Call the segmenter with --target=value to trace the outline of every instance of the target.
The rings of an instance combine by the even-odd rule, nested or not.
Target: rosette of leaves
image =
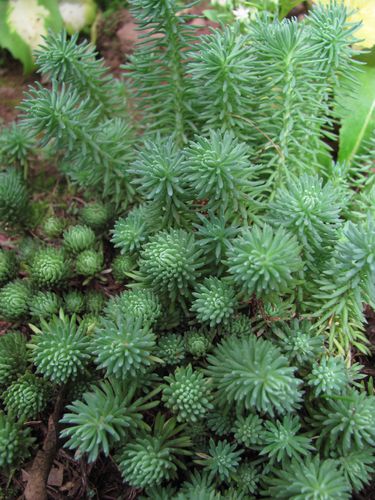
[[[231,285],[220,279],[215,277],[208,277],[199,285],[193,293],[194,299],[192,303],[191,310],[195,312],[198,320],[203,323],[209,323],[211,328],[220,324],[226,325],[234,313],[238,305],[234,288]]]
[[[184,338],[180,334],[168,333],[160,337],[158,340],[156,352],[159,358],[167,365],[175,365],[179,363],[184,360],[185,356],[185,347]]]
[[[54,215],[47,217],[44,221],[42,225],[42,231],[44,235],[48,238],[53,239],[60,237],[64,229],[65,223],[64,219],[63,219]]]
[[[17,332],[8,332],[0,337],[0,386],[7,386],[9,385],[25,372],[29,363],[29,355],[25,336],[21,333]]]
[[[163,394],[162,399],[166,407],[176,414],[178,421],[187,422],[195,422],[203,418],[207,412],[213,408],[209,380],[204,378],[203,373],[193,369],[191,365],[184,367],[178,367],[172,375],[164,377],[165,383],[163,386]]]
[[[37,318],[49,318],[54,315],[58,314],[61,303],[60,297],[55,293],[51,291],[37,291],[32,297],[30,305],[30,313],[32,317]]]
[[[41,321],[40,328],[30,325],[34,333],[30,346],[32,350],[32,356],[38,372],[51,381],[58,384],[62,384],[76,377],[83,372],[91,357],[90,339],[86,336],[83,324],[77,325],[75,314],[70,318],[60,310],[59,317],[55,316],[48,322],[43,319]]]
[[[96,362],[99,369],[105,369],[107,376],[113,376],[125,380],[128,375],[136,377],[141,373],[145,373],[150,365],[158,359],[152,355],[155,347],[155,336],[150,330],[148,325],[143,323],[142,318],[138,318],[118,316],[116,320],[103,318],[100,324],[97,328],[93,342],[92,350],[96,357]]]
[[[98,202],[93,202],[85,205],[80,211],[80,218],[83,224],[91,228],[96,231],[102,230],[108,223],[111,217],[112,213],[108,205]]]
[[[151,487],[159,484],[164,480],[168,480],[174,478],[179,468],[185,470],[186,466],[183,461],[184,457],[191,455],[190,449],[191,443],[190,438],[184,433],[185,425],[177,425],[174,418],[166,420],[162,414],[158,413],[155,420],[152,434],[139,435],[135,440],[124,447],[119,456],[117,463],[124,479],[133,487],[142,488],[146,486]]]
[[[85,308],[85,300],[86,296],[78,290],[70,290],[64,294],[64,310],[68,315],[75,314],[79,314],[83,312]]]
[[[68,438],[65,446],[76,451],[76,457],[80,458],[83,454],[87,454],[88,462],[94,462],[102,450],[107,457],[112,446],[131,434],[138,428],[149,428],[142,420],[142,412],[151,409],[157,405],[159,401],[150,401],[158,390],[150,391],[147,396],[136,399],[137,385],[134,381],[124,383],[115,379],[100,382],[97,386],[93,386],[91,390],[83,394],[82,401],[78,400],[67,406],[67,411],[60,422],[69,426],[61,432],[61,438]]]
[[[262,477],[258,467],[248,460],[243,460],[240,464],[233,476],[233,481],[237,486],[241,492],[244,492],[244,494],[253,495],[257,494],[259,489],[259,483]]]
[[[34,141],[30,130],[18,123],[12,123],[11,125],[1,130],[0,143],[0,164],[5,165],[10,165],[14,167],[21,167],[24,173],[24,177],[26,178],[29,161],[33,154],[34,150]]]
[[[223,262],[226,256],[227,249],[230,247],[231,241],[239,235],[240,229],[239,224],[233,220],[228,213],[221,207],[219,212],[216,216],[216,212],[209,208],[207,215],[199,213],[196,214],[200,222],[192,224],[196,231],[197,245],[201,247],[206,261],[206,266],[213,266],[218,275],[222,274],[224,269]]]
[[[237,442],[240,443],[248,448],[253,448],[263,443],[262,437],[263,425],[263,421],[257,414],[251,413],[245,416],[241,415],[236,416],[232,429],[231,429]]]
[[[21,423],[14,420],[12,416],[0,412],[0,467],[4,469],[9,469],[10,467],[18,465],[18,463],[28,457],[29,453],[29,449],[35,440],[30,435],[30,429],[22,427]]]
[[[8,413],[17,416],[17,418],[26,420],[35,419],[40,412],[44,410],[48,402],[50,393],[50,389],[46,381],[30,373],[25,373],[16,381],[11,384],[2,395],[2,398]]]
[[[173,303],[178,301],[184,304],[184,301],[191,296],[191,289],[196,284],[196,280],[200,274],[199,270],[203,264],[201,257],[201,250],[198,249],[193,234],[180,229],[180,230],[171,229],[168,231],[161,231],[151,237],[149,242],[144,245],[139,262],[140,271],[144,284]]]
[[[25,317],[28,312],[31,295],[31,290],[28,282],[23,280],[15,280],[8,283],[0,289],[0,317],[7,321],[16,321]]]
[[[112,273],[115,280],[120,283],[126,281],[128,278],[128,273],[134,270],[135,266],[134,259],[129,256],[125,255],[117,255],[113,260],[111,264]]]
[[[113,229],[111,242],[113,243],[114,247],[119,249],[122,254],[133,254],[139,251],[141,247],[148,239],[152,231],[152,216],[149,209],[145,204],[132,209],[125,217],[122,217],[117,220]]]
[[[310,373],[307,378],[308,385],[311,386],[315,397],[319,397],[320,395],[329,396],[345,393],[350,384],[364,377],[365,375],[359,373],[363,367],[357,364],[353,364],[350,368],[346,368],[345,361],[342,357],[325,356],[321,358],[319,362],[314,362]]]
[[[278,343],[283,353],[287,356],[291,363],[295,363],[299,366],[311,365],[312,361],[323,351],[324,338],[320,335],[317,335],[313,324],[306,320],[293,319],[290,324],[278,322],[273,329],[273,333],[276,334],[279,340]]]
[[[298,417],[286,415],[282,420],[270,421],[265,421],[263,430],[261,434],[262,448],[259,455],[267,455],[271,464],[275,462],[281,463],[282,469],[293,459],[300,460],[314,450],[311,437],[299,433],[301,428],[301,424]]]
[[[207,208],[214,210],[222,209],[230,211],[237,211],[249,205],[249,193],[253,188],[250,178],[253,174],[249,158],[249,148],[245,143],[241,143],[231,132],[227,131],[223,133],[219,131],[209,130],[209,138],[196,136],[194,142],[190,142],[184,153],[185,158],[184,167],[186,178],[193,190],[196,199],[207,200]]]
[[[215,493],[215,483],[209,475],[207,471],[203,471],[194,469],[190,474],[188,479],[183,482],[179,491],[180,495],[176,498],[187,498],[191,496],[195,498],[200,495],[199,491],[203,493],[203,498],[211,498],[211,493]],[[216,494],[213,498],[217,499]]]
[[[373,447],[367,446],[363,446],[359,448],[355,447],[343,455],[338,455],[337,460],[339,463],[339,468],[356,492],[361,491],[364,486],[370,483],[371,479],[372,479],[375,465],[375,459]]]
[[[210,478],[218,477],[222,481],[227,481],[237,470],[243,450],[237,448],[235,444],[231,444],[225,440],[218,440],[216,444],[213,439],[210,439],[208,453],[201,453],[197,454],[203,459],[195,460],[195,462],[203,466],[208,473]]]
[[[235,337],[230,337],[223,340],[208,357],[209,365],[206,372],[212,379],[214,386],[217,390],[216,398],[221,404],[236,404],[238,408],[255,409],[267,413],[272,416],[276,413],[285,413],[293,410],[301,399],[301,392],[299,388],[301,381],[294,376],[295,368],[290,366],[287,360],[276,346],[269,341],[253,336],[246,338],[239,339]]]
[[[337,461],[329,459],[321,460],[317,454],[315,457],[308,456],[303,460],[293,460],[283,468],[276,468],[272,469],[272,474],[263,477],[267,488],[263,491],[263,495],[272,498],[277,498],[281,500],[311,500],[327,498],[334,500],[349,500],[350,496],[350,489],[349,484],[344,475],[339,469],[339,465]]]
[[[323,185],[323,180],[316,175],[309,175],[305,174],[299,177],[291,176],[288,180],[287,187],[282,187],[277,190],[273,200],[270,205],[269,222],[276,227],[282,225],[297,237],[304,249],[306,257],[311,260],[314,253],[326,251],[329,246],[337,239],[337,228],[341,224],[340,213],[342,206],[342,194],[329,181]]]
[[[62,250],[54,247],[45,247],[36,252],[31,263],[30,272],[31,279],[41,288],[51,288],[62,284],[67,277],[68,273],[69,261],[66,259]]]
[[[89,227],[85,225],[74,225],[76,226],[71,226],[64,231],[63,236],[63,244],[65,249],[72,254],[76,255],[88,249],[92,249],[96,241],[96,237],[94,231]]]
[[[98,251],[93,249],[87,249],[78,254],[75,261],[75,268],[77,273],[83,276],[88,278],[92,277],[96,275],[102,271],[104,262],[104,256],[102,251]]]
[[[207,416],[207,425],[209,429],[219,436],[223,436],[229,434],[232,430],[233,422],[236,417],[234,412],[232,408],[224,407],[220,407],[218,408],[215,404],[215,409],[209,412]]]
[[[344,455],[354,448],[360,448],[367,445],[374,446],[375,442],[375,400],[372,396],[368,396],[355,390],[349,390],[344,395],[337,397],[324,398],[312,412],[309,422],[312,427],[319,434],[316,443],[327,455],[331,449]]]
[[[227,264],[229,272],[234,282],[246,297],[250,297],[254,293],[260,298],[266,296],[272,292],[282,293],[289,291],[295,282],[298,271],[302,270],[303,264],[300,254],[300,248],[296,238],[282,227],[275,230],[265,223],[263,227],[254,226],[249,229],[244,229],[241,237],[235,239],[227,253],[228,257]]]
[[[14,252],[8,250],[0,249],[0,286],[8,282],[16,277],[18,270],[18,264],[16,256]]]
[[[212,335],[204,330],[191,329],[184,333],[184,338],[186,350],[188,352],[195,358],[204,357],[212,346]]]
[[[247,337],[252,334],[252,323],[250,317],[244,314],[240,313],[230,319],[225,326],[224,333],[230,335],[236,336],[240,338],[243,337]]]
[[[0,171],[0,221],[5,224],[16,225],[26,222],[29,216],[29,196],[26,186],[19,173],[15,169],[11,169]]]
[[[117,296],[110,299],[106,307],[105,311],[108,317],[115,319],[119,316],[139,318],[148,324],[153,325],[157,321],[161,314],[161,304],[156,294],[152,290],[144,289],[137,289],[123,292]]]
[[[190,198],[190,192],[189,185],[186,179],[186,168],[183,162],[183,156],[176,146],[174,137],[162,138],[158,136],[153,140],[145,140],[143,143],[136,160],[133,164],[130,171],[134,176],[134,182],[137,186],[139,191],[150,204],[151,210],[159,216],[162,222],[162,228],[174,226],[180,227],[186,225],[186,219],[189,214],[188,208],[186,204]]]
[[[85,307],[88,313],[95,314],[100,314],[102,311],[104,307],[106,300],[105,296],[102,292],[95,290],[89,290],[85,295]]]

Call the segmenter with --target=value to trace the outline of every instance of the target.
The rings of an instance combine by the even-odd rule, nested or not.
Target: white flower
[[[236,19],[239,21],[243,22],[248,20],[249,19],[250,9],[243,6],[239,6],[237,9],[233,10],[233,13]]]

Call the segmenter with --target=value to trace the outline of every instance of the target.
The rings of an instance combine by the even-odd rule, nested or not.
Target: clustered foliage
[[[372,385],[352,354],[369,355],[365,306],[375,307],[375,243],[374,180],[369,170],[373,156],[373,140],[347,165],[335,164],[329,144],[334,143],[339,118],[335,98],[355,90],[357,68],[352,47],[357,26],[348,22],[348,13],[342,4],[314,7],[304,20],[272,21],[264,14],[245,26],[222,27],[198,38],[184,8],[174,0],[132,0],[131,5],[141,35],[121,80],[109,75],[93,47],[65,34],[48,34],[36,57],[41,74],[51,79],[50,89],[37,84],[25,95],[20,123],[11,127],[0,141],[0,221],[14,237],[0,252],[0,318],[10,329],[0,337],[0,466],[8,471],[26,459],[33,440],[29,419],[44,419],[55,400],[63,400],[60,440],[79,459],[95,462],[100,455],[111,456],[125,482],[146,499],[230,499],[265,498],[304,500],[344,500],[370,483],[375,463],[375,398]],[[56,206],[34,225],[32,192],[25,177],[30,157],[37,148],[40,157],[55,158],[58,170],[85,193],[67,207]],[[12,248],[21,227],[34,230],[37,238],[24,237]]]

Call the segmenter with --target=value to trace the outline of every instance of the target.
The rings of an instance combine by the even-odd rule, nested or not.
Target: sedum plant
[[[145,372],[151,364],[158,360],[152,353],[155,347],[155,336],[149,328],[147,324],[144,325],[141,318],[136,318],[129,316],[125,318],[119,315],[117,320],[103,319],[100,324],[96,329],[92,350],[96,357],[96,361],[98,368],[105,369],[107,376],[113,376],[125,380],[129,375],[135,377]]]
[[[197,371],[193,371],[192,366],[188,365],[187,367],[180,367],[175,370],[174,374],[164,378],[166,383],[163,386],[163,394],[162,399],[166,407],[177,414],[177,420],[184,422],[195,422],[204,418],[205,414],[213,407],[210,401],[211,397],[209,381],[204,378],[203,374]]]
[[[303,18],[279,20],[265,12],[234,26],[220,26],[201,36],[190,19],[195,10],[174,0],[132,0],[130,4],[140,36],[124,70],[112,76],[92,45],[65,34],[48,34],[35,56],[44,83],[30,88],[22,103],[19,125],[4,132],[0,140],[0,222],[6,233],[0,257],[0,377],[5,413],[0,415],[0,464],[9,470],[25,458],[30,436],[23,419],[38,417],[45,426],[53,406],[63,404],[60,441],[78,461],[99,462],[93,469],[111,473],[117,465],[127,488],[146,498],[246,500],[255,497],[313,500],[344,499],[361,492],[371,481],[374,465],[374,399],[372,379],[367,379],[374,305],[374,236],[373,123],[368,117],[363,134],[347,143],[346,105],[351,94],[364,103],[368,93],[363,84],[371,71],[365,65],[360,73],[354,48],[358,26],[341,3],[312,7]],[[58,168],[47,186],[56,185],[44,200],[39,172],[44,165]]]
[[[0,467],[5,470],[9,469],[11,467],[19,464],[23,460],[29,456],[29,449],[33,444],[34,440],[30,435],[30,429],[22,427],[21,423],[15,421],[12,417],[1,412],[0,415]]]
[[[155,420],[152,434],[144,436],[141,435],[124,447],[119,456],[119,468],[125,480],[134,487],[154,486],[159,484],[164,480],[174,478],[178,467],[186,468],[181,459],[191,454],[189,448],[191,444],[190,438],[183,434],[184,425],[177,425],[173,418],[166,420],[164,416],[158,413]]]
[[[62,384],[66,383],[71,379],[75,378],[84,371],[91,357],[90,342],[89,338],[85,335],[85,331],[82,325],[77,325],[75,315],[70,317],[66,317],[61,309],[59,316],[55,316],[48,322],[42,319],[39,328],[32,326],[34,334],[30,347],[32,351],[32,356],[38,372],[53,383]]]
[[[240,408],[250,409],[255,408],[259,411],[265,412],[272,416],[276,413],[289,412],[296,408],[301,399],[300,380],[294,376],[295,368],[288,365],[288,361],[271,342],[252,336],[246,339],[240,339],[233,337],[223,340],[216,348],[213,353],[208,355],[209,364],[207,371],[217,391],[217,399],[224,404],[234,404]]]
[[[31,291],[29,283],[24,280],[17,279],[8,283],[2,288],[0,290],[0,317],[9,321],[16,321],[22,319],[28,314],[29,302],[31,295]]]
[[[50,390],[46,381],[30,373],[26,373],[17,380],[11,384],[3,394],[2,397],[6,410],[20,419],[25,419],[27,420],[34,419],[43,411],[47,404]]]
[[[100,451],[108,455],[111,446],[127,436],[137,428],[147,425],[142,421],[142,411],[153,408],[158,402],[147,400],[152,398],[153,392],[146,397],[135,399],[137,388],[137,383],[126,384],[115,379],[101,382],[98,386],[94,386],[91,390],[83,394],[82,400],[77,400],[67,407],[67,411],[60,422],[69,425],[62,431],[61,436],[69,438],[65,446],[71,449],[75,449],[78,458],[86,452],[89,462],[95,461]]]
[[[1,336],[0,337],[0,386],[6,386],[17,380],[19,376],[24,374],[28,366],[29,360],[26,337],[20,332],[15,331],[13,332],[9,332]]]

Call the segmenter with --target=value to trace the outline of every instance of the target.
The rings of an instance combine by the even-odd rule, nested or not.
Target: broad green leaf
[[[2,0],[0,3],[0,45],[10,51],[15,58],[20,60],[23,64],[25,73],[31,72],[34,68],[33,52],[42,41],[42,36],[46,35],[49,28],[56,30],[62,29],[62,19],[59,12],[57,0]]]
[[[339,161],[346,161],[350,162],[359,151],[360,153],[363,141],[367,139],[372,131],[375,127],[375,68],[370,66],[364,66],[363,73],[359,76],[360,85],[357,93],[343,102],[344,110],[342,114],[340,136]]]
[[[362,47],[370,48],[375,45],[375,0],[343,0],[344,3],[353,13],[348,20],[352,22],[362,22],[362,26],[356,34],[357,37],[363,40],[358,45]],[[320,0],[320,3],[328,5],[331,0]]]

